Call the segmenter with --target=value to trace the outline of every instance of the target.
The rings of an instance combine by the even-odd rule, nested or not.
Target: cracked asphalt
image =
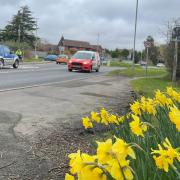
[[[45,158],[40,160],[36,156],[33,151],[32,145],[37,142],[39,137],[45,137],[54,131],[58,130],[63,132],[67,128],[78,128],[82,126],[80,122],[81,118],[93,110],[97,110],[102,107],[107,107],[107,108],[117,112],[121,109],[125,109],[131,96],[131,89],[129,85],[129,79],[125,77],[107,77],[105,73],[113,69],[109,68],[102,68],[101,73],[94,73],[90,74],[86,73],[78,73],[76,72],[68,73],[65,66],[59,66],[51,64],[48,69],[48,65],[34,65],[35,69],[27,68],[25,72],[23,68],[16,71],[12,69],[6,69],[0,72],[0,76],[3,74],[0,86],[1,91],[0,94],[0,179],[47,179],[48,175],[48,171],[52,166],[52,162]],[[7,86],[5,84],[6,74],[8,74]],[[17,80],[16,77],[21,77],[24,81]],[[16,80],[9,79],[14,77]]]

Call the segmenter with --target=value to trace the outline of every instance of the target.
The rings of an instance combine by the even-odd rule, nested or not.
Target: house
[[[98,51],[101,55],[102,51],[102,47],[99,45],[91,45],[89,42],[83,41],[72,40],[66,39],[62,36],[58,44],[59,50],[61,54],[61,52],[70,51],[68,52],[74,53],[79,50],[85,50]]]

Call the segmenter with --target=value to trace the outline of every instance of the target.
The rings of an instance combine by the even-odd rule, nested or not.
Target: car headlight
[[[88,62],[83,62],[84,65],[88,64]]]

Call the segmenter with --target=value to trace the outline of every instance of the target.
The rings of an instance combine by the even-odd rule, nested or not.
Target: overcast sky
[[[22,6],[27,5],[33,13],[33,17],[38,17],[38,36],[54,44],[57,44],[62,34],[63,34],[66,39],[72,39],[88,41],[92,44],[97,44],[98,34],[99,32],[99,41],[102,46],[110,49],[117,48],[133,48],[134,21],[136,0],[95,0],[97,1],[89,0],[0,0],[1,7],[0,16],[0,29],[2,29],[11,19],[13,15],[17,13],[18,9]],[[166,29],[165,25],[170,19],[180,17],[180,0],[139,0],[138,26],[137,27],[137,48],[139,49],[143,48],[143,41],[148,35],[152,35],[157,43],[162,43],[165,39],[165,38],[162,32]]]

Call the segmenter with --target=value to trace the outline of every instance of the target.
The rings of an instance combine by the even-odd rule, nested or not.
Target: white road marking
[[[35,69],[40,68],[38,66],[34,66],[26,65],[21,65],[20,64],[19,69]]]
[[[79,78],[67,80],[56,82],[44,83],[40,84],[36,84],[29,86],[25,86],[14,88],[9,88],[0,90],[0,92],[3,92],[16,90],[25,89],[37,87],[44,86],[46,86],[58,84],[69,82],[77,80],[82,80],[87,79],[92,77],[84,77],[83,78]],[[100,74],[94,76],[93,77],[98,76],[100,76]]]

